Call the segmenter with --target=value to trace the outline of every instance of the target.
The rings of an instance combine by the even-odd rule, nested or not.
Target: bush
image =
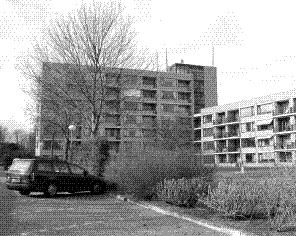
[[[159,183],[157,186],[157,194],[159,198],[169,203],[176,205],[190,207],[194,207],[199,199],[199,198],[203,196],[206,192],[207,187],[204,178],[199,178],[187,179],[183,178],[177,180],[173,179],[169,180],[164,179],[163,183]]]
[[[132,155],[127,155],[123,153],[120,154],[107,165],[105,173],[106,178],[118,184],[120,192],[126,194],[133,194],[139,197],[149,199],[158,197],[156,184],[163,182],[164,179],[176,179],[184,177],[188,178],[192,176],[196,176],[203,175],[208,177],[204,179],[212,180],[213,178],[212,170],[195,166],[193,163],[195,157],[191,156],[187,153],[178,153],[161,149],[155,149],[148,152],[142,151]]]
[[[281,172],[281,177],[277,177],[262,179],[260,180],[248,178],[244,179],[242,175],[235,178],[228,178],[219,182],[218,187],[209,190],[208,195],[203,197],[202,201],[208,206],[223,214],[224,216],[236,219],[267,218],[270,224],[271,228],[277,228],[279,231],[286,224],[295,218],[295,208],[296,200],[295,195],[296,191],[294,183],[287,178],[282,178],[283,176]]]

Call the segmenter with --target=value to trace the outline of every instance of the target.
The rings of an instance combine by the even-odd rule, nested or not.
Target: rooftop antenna
[[[167,47],[166,49],[166,73],[168,70],[168,64],[167,51]]]
[[[212,65],[214,68],[214,46],[212,44]]]

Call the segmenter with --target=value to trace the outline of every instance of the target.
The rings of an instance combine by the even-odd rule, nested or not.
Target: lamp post
[[[72,149],[73,135],[73,131],[75,131],[76,127],[75,125],[71,125],[67,128],[69,128],[71,134],[70,139],[70,143],[71,157],[72,155]]]

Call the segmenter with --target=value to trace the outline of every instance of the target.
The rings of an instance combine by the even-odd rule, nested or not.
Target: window
[[[133,86],[137,85],[139,80],[137,76],[131,76],[133,75],[126,77],[125,77],[123,81],[124,83],[125,84],[129,86]]]
[[[120,125],[120,116],[118,115],[106,114],[106,123],[112,123],[116,125]]]
[[[156,104],[147,103],[143,103],[143,105],[142,110],[144,111],[153,112],[151,113],[156,113]]]
[[[51,164],[52,163],[45,162],[43,163],[38,163],[37,167],[37,171],[40,171],[51,172],[51,167],[52,169]]]
[[[180,88],[184,88],[188,90],[190,90],[190,81],[188,81],[178,80],[178,87]]]
[[[162,80],[161,81],[161,86],[164,87],[175,87],[175,80],[173,79],[164,79]]]
[[[128,124],[136,124],[137,122],[137,116],[135,115],[126,115],[125,119],[125,123]]]
[[[242,133],[247,132],[255,131],[254,130],[254,122],[246,122],[248,123],[243,123],[241,126],[241,131]]]
[[[147,86],[156,87],[156,77],[143,77],[143,81],[141,82],[143,82],[143,86]]]
[[[273,108],[273,104],[271,103],[267,103],[269,104],[265,104],[259,105],[257,107],[257,112],[258,116],[260,114],[271,113]]]
[[[204,125],[206,123],[211,123],[212,121],[212,115],[210,114],[211,115],[207,115],[203,116],[203,121]]]
[[[67,163],[61,163],[57,162],[59,163],[54,163],[54,171],[57,172],[65,173],[69,173],[69,171]]]
[[[246,139],[242,139],[242,147],[246,148],[249,147],[255,147],[255,138],[244,138]]]
[[[141,97],[141,91],[137,89],[127,89],[123,91],[124,96],[127,97]],[[119,97],[119,93],[117,96]]]
[[[136,129],[127,129],[125,130],[124,131],[124,136],[127,137],[135,137],[136,135]]]
[[[203,150],[207,151],[208,150],[214,150],[214,142],[212,141],[208,141],[210,142],[204,142],[203,145]]]
[[[253,106],[249,107],[243,108],[240,109],[241,115],[241,117],[245,117],[252,116],[254,115]]]
[[[169,112],[173,113],[174,111],[174,106],[176,105],[172,104],[163,104],[163,111],[165,112]]]
[[[120,129],[112,128],[106,128],[105,131],[107,137],[114,137],[119,138],[120,134]]]
[[[274,125],[266,124],[264,125],[259,125],[257,126],[258,130],[258,131],[271,130],[272,130],[273,126]]]
[[[124,109],[130,111],[135,111],[139,110],[138,105],[138,104],[139,103],[135,102],[126,101],[124,104]]]
[[[175,92],[173,91],[162,91],[162,99],[176,99]]]
[[[203,137],[208,137],[213,136],[213,129],[211,128],[204,128],[203,131]]]
[[[178,105],[178,112],[182,114],[191,115],[191,107],[187,105]]]
[[[270,139],[268,138],[264,139],[259,139],[258,142],[258,146],[261,147],[265,147],[270,146]]]
[[[245,159],[246,157],[245,161],[246,159],[246,163],[253,163],[254,162],[254,158],[255,154],[253,153],[249,153],[245,154]]]
[[[81,168],[77,166],[71,164],[69,165],[72,173],[75,174],[83,175],[84,174],[84,170]]]
[[[50,150],[52,148],[56,150],[61,150],[62,148],[61,142],[59,141],[54,141],[52,146],[52,140],[45,140],[44,143],[43,149],[46,150]]]
[[[270,152],[265,152],[267,153],[258,153],[258,162],[261,163],[274,163],[275,161],[274,153]]]

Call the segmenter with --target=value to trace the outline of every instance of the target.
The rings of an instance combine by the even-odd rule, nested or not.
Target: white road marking
[[[205,222],[200,221],[192,219],[188,217],[180,215],[178,213],[167,211],[155,206],[151,205],[146,206],[130,200],[128,198],[127,201],[137,205],[143,207],[147,209],[151,209],[159,213],[172,216],[177,218],[192,222],[194,223],[218,232],[225,233],[232,236],[248,236],[240,231],[228,228],[224,227],[218,227]],[[124,201],[124,198],[118,195],[117,194],[117,198]]]

